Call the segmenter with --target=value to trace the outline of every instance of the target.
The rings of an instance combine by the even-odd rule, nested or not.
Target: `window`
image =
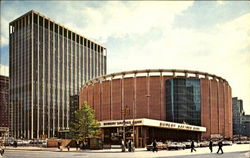
[[[198,79],[175,78],[173,79],[166,80],[166,97],[167,117],[167,121],[169,121],[181,123],[186,123],[194,125],[199,125],[201,124],[200,119],[200,107],[201,103],[200,98],[200,80]]]

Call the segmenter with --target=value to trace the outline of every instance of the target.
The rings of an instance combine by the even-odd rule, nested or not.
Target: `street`
[[[216,152],[218,148],[214,146],[214,152],[210,153],[208,148],[196,148],[198,152],[191,153],[189,149],[184,150],[172,151],[166,151],[166,150],[155,152],[155,153],[141,149],[136,150],[136,152],[128,152],[122,153],[119,149],[105,150],[98,150],[78,151],[80,152],[73,151],[69,152],[65,151],[61,152],[59,151],[38,151],[18,150],[13,150],[7,149],[4,156],[2,157],[7,158],[46,158],[50,157],[55,158],[90,158],[106,158],[117,157],[122,158],[135,157],[133,158],[142,157],[146,157],[163,158],[167,157],[176,158],[183,158],[181,157],[190,158],[201,158],[199,157],[206,158],[212,158],[210,157],[219,158],[249,158],[250,154],[249,152],[250,148],[250,144],[246,144],[238,145],[235,144],[231,146],[227,146],[223,147],[224,153],[225,154],[216,154]]]

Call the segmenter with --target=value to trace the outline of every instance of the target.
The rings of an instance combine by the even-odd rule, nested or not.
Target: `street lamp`
[[[126,105],[122,111],[123,117],[123,137],[122,148],[122,152],[125,152],[125,142],[126,140],[125,131],[126,133],[125,128],[125,122],[126,124],[125,119],[126,115],[128,115],[129,111],[129,110]]]

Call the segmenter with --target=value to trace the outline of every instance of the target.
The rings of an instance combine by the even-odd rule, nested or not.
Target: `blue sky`
[[[134,2],[128,1],[107,1],[103,2],[99,1],[94,2],[66,1],[1,1],[1,57],[0,61],[2,73],[8,70],[8,23],[23,14],[33,9],[76,31],[77,32],[106,46],[108,51],[108,73],[138,69],[161,68],[172,69],[186,69],[206,72],[220,76],[226,79],[232,88],[232,95],[243,99],[246,112],[250,114],[250,26],[250,2],[244,1],[237,2],[227,1],[204,1],[198,2],[187,1],[183,2],[179,1]]]

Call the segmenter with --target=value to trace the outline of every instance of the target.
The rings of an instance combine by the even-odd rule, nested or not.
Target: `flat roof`
[[[143,118],[139,118],[141,119],[134,119],[134,126],[146,126],[153,127],[170,129],[177,130],[195,131],[200,132],[206,132],[206,127],[199,126],[186,124],[171,122],[158,120]],[[122,127],[123,125],[123,120],[109,120],[105,121],[100,121],[100,126],[101,128],[114,127]],[[128,126],[133,126],[133,119],[126,119],[125,121],[125,125]]]
[[[107,50],[107,48],[100,43],[85,36],[66,26],[57,22],[56,21],[41,13],[37,11],[33,10],[32,10],[28,12],[15,19],[9,23],[10,25],[15,22],[19,20],[28,15],[33,13],[39,16],[44,18],[49,21],[67,30],[80,36],[81,37],[86,39],[102,47],[102,48]]]

